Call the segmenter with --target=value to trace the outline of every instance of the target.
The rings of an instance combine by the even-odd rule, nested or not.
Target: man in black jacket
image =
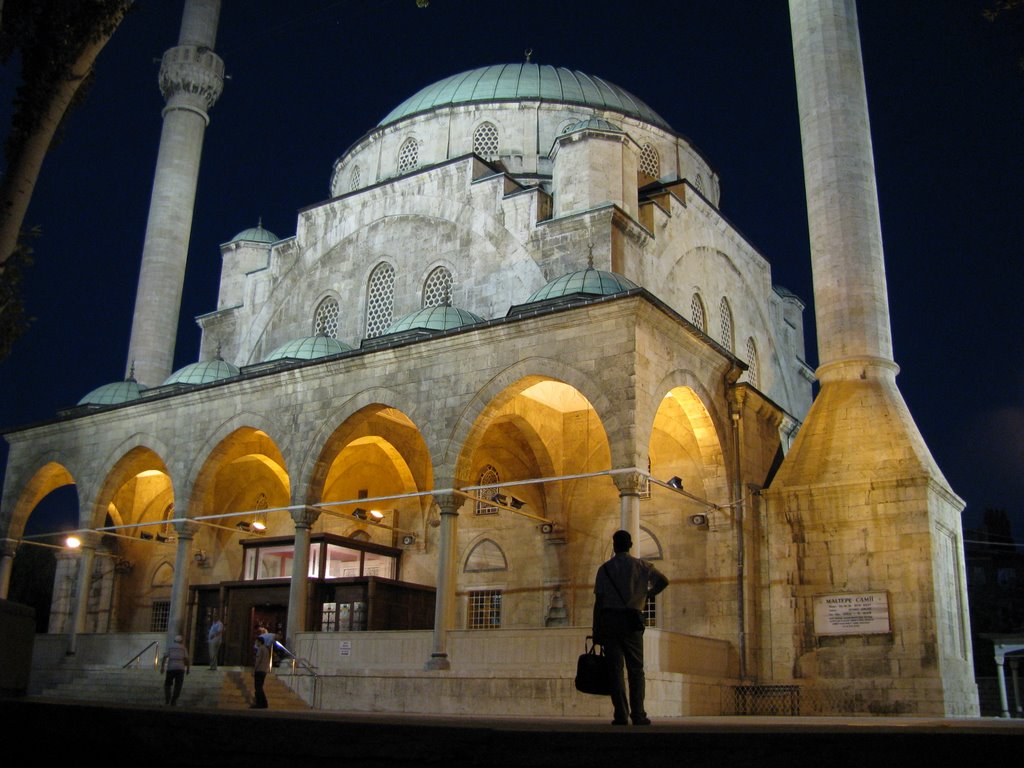
[[[668,585],[668,579],[647,562],[628,555],[633,542],[628,531],[620,530],[613,535],[614,556],[600,567],[596,577],[593,633],[595,642],[601,644],[610,660],[612,679],[611,697],[614,709],[613,725],[626,725],[630,716],[634,725],[650,725],[645,709],[645,689],[643,639],[644,627],[643,610],[647,599],[663,591]],[[628,675],[629,689],[628,702],[623,682],[623,665]]]

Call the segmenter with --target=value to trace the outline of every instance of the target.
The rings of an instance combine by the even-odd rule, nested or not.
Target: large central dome
[[[642,101],[624,89],[597,77],[576,70],[532,63],[491,65],[451,76],[426,87],[401,103],[379,123],[380,128],[409,116],[440,107],[469,103],[532,100],[581,105],[622,113],[668,130],[672,130],[665,120]]]

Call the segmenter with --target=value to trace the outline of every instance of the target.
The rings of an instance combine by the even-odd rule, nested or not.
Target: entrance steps
[[[164,675],[152,669],[121,669],[94,667],[75,670],[67,680],[43,688],[38,694],[43,697],[62,700],[113,703],[123,706],[164,706]],[[204,667],[194,667],[185,679],[177,705],[181,707],[231,710],[248,708],[252,699],[253,682],[251,669],[222,667],[215,671]],[[266,679],[264,687],[271,710],[304,711],[310,707],[271,672]]]

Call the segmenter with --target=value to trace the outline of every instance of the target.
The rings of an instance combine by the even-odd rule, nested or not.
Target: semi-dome
[[[624,89],[601,78],[567,68],[527,63],[496,65],[470,70],[445,78],[422,89],[398,105],[378,125],[382,127],[412,115],[438,108],[470,103],[534,100],[578,105],[621,113],[668,130],[672,130],[666,121],[645,103]]]
[[[592,267],[566,274],[551,281],[529,297],[526,304],[578,294],[585,294],[603,296],[612,295],[639,288],[640,287],[627,278],[616,273],[598,270]]]
[[[135,400],[139,398],[145,388],[131,377],[126,380],[105,384],[89,392],[79,401],[77,405],[116,405]]]
[[[623,133],[622,129],[617,125],[605,119],[597,117],[590,117],[581,120],[577,123],[568,127],[563,131],[563,135],[585,130],[596,130],[610,132]]]
[[[262,226],[261,220],[256,227],[249,228],[242,231],[235,235],[229,242],[245,241],[270,244],[276,242],[280,239],[273,233]]]
[[[384,335],[389,335],[414,330],[444,331],[468,325],[484,322],[483,318],[469,311],[449,306],[435,306],[421,309],[406,315],[391,325]]]
[[[311,360],[341,353],[352,349],[352,347],[331,337],[323,335],[317,335],[292,340],[276,348],[265,358],[265,362],[288,359]]]
[[[213,360],[203,361],[187,365],[171,374],[162,384],[166,385],[177,384],[196,385],[209,383],[233,377],[239,375],[240,369],[230,363],[218,358]]]

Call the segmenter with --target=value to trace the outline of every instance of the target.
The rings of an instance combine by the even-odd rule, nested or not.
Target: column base
[[[424,668],[429,671],[434,670],[438,670],[443,671],[451,669],[451,664],[446,653],[442,653],[438,654],[432,654],[431,658],[426,663]]]

